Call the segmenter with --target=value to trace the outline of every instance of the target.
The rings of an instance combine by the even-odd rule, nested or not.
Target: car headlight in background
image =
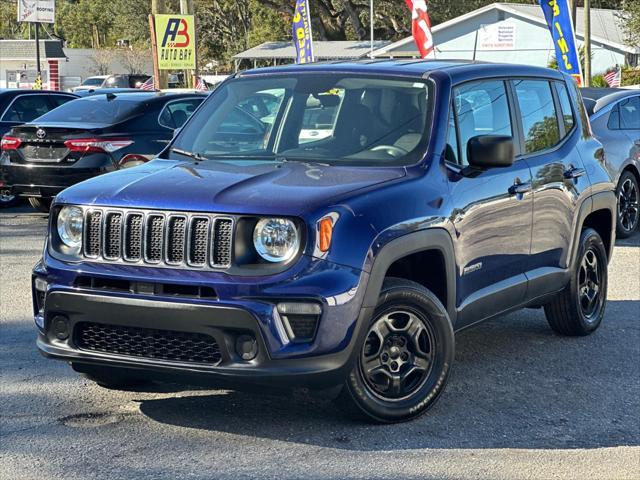
[[[83,219],[84,219],[82,209],[72,206],[65,206],[59,212],[57,220],[57,230],[60,240],[68,247],[72,249],[79,249],[82,243]]]
[[[281,218],[266,218],[259,220],[254,229],[253,240],[255,248],[259,255],[264,259],[270,262],[284,262],[289,260],[297,254],[300,244],[300,236],[295,224],[292,220]]]

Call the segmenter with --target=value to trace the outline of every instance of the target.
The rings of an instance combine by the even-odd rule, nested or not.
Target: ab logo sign
[[[155,28],[159,69],[195,69],[195,39],[194,16],[190,15],[155,15]]]

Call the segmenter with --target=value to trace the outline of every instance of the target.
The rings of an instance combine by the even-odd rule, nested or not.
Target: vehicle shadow
[[[196,429],[359,451],[437,448],[519,448],[563,449],[610,447],[624,445],[640,445],[640,387],[637,374],[640,334],[640,301],[609,302],[606,322],[599,331],[589,337],[571,338],[557,336],[547,326],[542,312],[528,310],[488,322],[458,334],[456,362],[453,375],[442,398],[424,417],[401,425],[371,425],[346,418],[331,402],[315,399],[312,395],[276,396],[236,392],[220,392],[140,401],[140,412],[157,422]]]

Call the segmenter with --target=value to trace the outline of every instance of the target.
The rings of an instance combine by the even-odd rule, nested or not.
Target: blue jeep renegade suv
[[[562,335],[587,335],[602,322],[606,302],[608,261],[613,250],[616,201],[600,145],[592,136],[579,93],[571,79],[551,69],[449,61],[366,61],[257,69],[239,74],[224,83],[203,103],[158,158],[146,164],[89,180],[61,192],[54,201],[44,255],[32,274],[35,320],[39,330],[38,347],[46,356],[70,362],[72,367],[105,387],[129,386],[152,379],[234,388],[304,387],[334,391],[341,402],[374,421],[391,422],[415,418],[432,406],[445,387],[454,359],[454,331],[522,307],[543,307],[551,327]]]

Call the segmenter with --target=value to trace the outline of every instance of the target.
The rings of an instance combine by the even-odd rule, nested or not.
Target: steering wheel
[[[384,151],[390,155],[395,157],[399,157],[408,154],[408,151],[403,148],[393,145],[377,145],[370,150],[373,152],[380,151]]]

